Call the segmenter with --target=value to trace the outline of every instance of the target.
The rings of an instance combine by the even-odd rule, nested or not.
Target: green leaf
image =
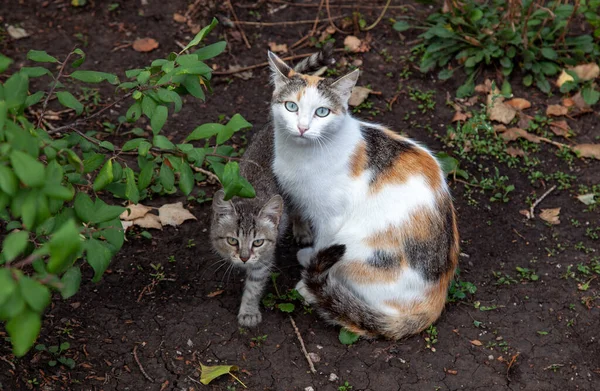
[[[112,159],[108,159],[100,171],[95,180],[93,184],[93,191],[99,191],[105,188],[108,184],[112,183],[114,178],[113,171],[113,163]]]
[[[163,162],[161,166],[159,176],[159,180],[162,185],[165,189],[165,190],[170,191],[174,188],[174,174],[172,170],[167,164]]]
[[[551,89],[551,86],[547,79],[544,77],[543,77],[536,80],[536,85],[542,92],[546,93],[550,93]]]
[[[154,173],[155,163],[147,163],[141,170],[138,179],[138,188],[139,190],[143,190],[147,188],[150,184]]]
[[[125,196],[129,200],[136,205],[139,201],[139,191],[136,185],[135,181],[135,177],[134,173],[132,169],[127,166],[124,171],[126,178],[126,185]]]
[[[36,193],[30,190],[25,197],[23,203],[21,207],[21,215],[23,224],[27,229],[32,230],[35,224],[37,212],[37,198]]]
[[[103,81],[106,81],[113,85],[119,84],[119,80],[117,76],[113,74],[109,73],[102,72],[81,70],[73,71],[69,76],[72,78],[88,83],[99,83]]]
[[[5,301],[0,308],[0,319],[4,320],[8,320],[16,316],[23,311],[26,307],[26,303],[21,294],[19,289],[16,289],[17,285],[15,282],[15,286],[13,291],[8,297]]]
[[[0,164],[0,189],[12,197],[16,192],[19,185],[16,177],[12,170],[11,170],[6,166]]]
[[[2,253],[6,262],[10,262],[16,258],[20,254],[24,251],[27,246],[28,242],[29,236],[28,232],[24,231],[14,231],[6,236],[3,242]]]
[[[593,86],[586,86],[582,91],[582,96],[586,104],[592,106],[596,104],[600,98],[600,92],[596,91]]]
[[[135,103],[131,105],[127,111],[125,116],[127,120],[133,122],[137,121],[140,117],[142,113],[142,107],[139,102],[136,101]]]
[[[172,150],[176,148],[174,144],[168,139],[164,136],[160,135],[158,135],[154,137],[153,142],[154,146],[161,149]]]
[[[228,122],[226,126],[227,127],[231,129],[233,129],[234,132],[244,128],[248,128],[252,127],[252,124],[251,124],[247,121],[239,114],[235,114]]]
[[[398,21],[394,23],[393,27],[395,31],[402,32],[411,29],[412,27],[408,22],[404,21]]]
[[[4,86],[6,105],[7,109],[9,110],[18,108],[24,105],[26,101],[29,84],[29,79],[26,74],[19,72],[12,75],[9,79],[5,81]]]
[[[11,64],[14,62],[13,60],[1,54],[0,55],[0,73],[2,73],[6,71],[10,65]]]
[[[74,109],[77,115],[80,115],[83,111],[83,106],[70,92],[66,91],[60,91],[56,93],[56,94],[59,101],[63,106]]]
[[[234,196],[241,190],[242,184],[240,180],[239,166],[237,162],[233,162],[229,161],[225,166],[223,172],[222,177],[219,178],[222,184],[225,195],[224,199],[227,200],[231,199]]]
[[[7,112],[8,110],[6,102],[0,97],[0,134],[3,130],[6,122],[7,116]]]
[[[194,180],[194,175],[191,169],[187,163],[185,163],[181,166],[179,182],[179,186],[181,190],[185,195],[189,195],[193,189],[195,181]]]
[[[11,164],[18,178],[26,185],[30,187],[37,187],[43,185],[45,180],[44,169],[44,165],[32,156],[20,151],[13,150],[10,155]]]
[[[201,363],[201,369],[200,367],[201,372],[200,381],[202,384],[207,385],[212,381],[217,378],[223,375],[230,374],[231,376],[231,371],[238,371],[239,369],[237,366],[231,365],[206,366]]]
[[[464,98],[472,95],[474,91],[475,86],[472,78],[468,78],[466,82],[457,89],[457,97],[460,98]]]
[[[141,142],[138,149],[138,154],[143,157],[147,156],[148,153],[152,147],[152,144],[151,144],[145,140]]]
[[[86,58],[86,56],[84,52],[80,48],[76,48],[72,53],[79,56],[76,60],[71,63],[71,65],[73,68],[77,68],[83,64]]]
[[[61,279],[62,287],[60,290],[63,299],[67,299],[73,296],[79,289],[82,275],[79,266],[73,266],[66,271],[63,275]]]
[[[338,337],[340,342],[345,345],[351,345],[358,341],[360,337],[360,336],[347,329],[343,326],[340,330],[339,336]]]
[[[168,111],[167,107],[162,105],[158,105],[155,109],[151,119],[151,126],[152,130],[155,135],[159,133],[164,125],[167,119]]]
[[[196,46],[204,39],[206,35],[210,33],[214,27],[218,24],[218,20],[215,18],[213,18],[210,24],[199,31],[189,44],[185,46],[181,53],[183,53],[189,49],[190,48]]]
[[[66,152],[69,162],[74,166],[77,171],[82,172],[83,172],[84,168],[84,165],[80,158],[76,153],[76,152],[71,149],[67,149],[63,151]]]
[[[51,72],[47,69],[43,67],[22,67],[20,71],[27,75],[30,78],[35,78],[40,77],[46,75],[51,75]]]
[[[103,222],[115,219],[127,209],[121,206],[119,206],[106,204],[101,198],[97,198],[94,206],[95,210],[95,215],[91,223],[97,224]]]
[[[531,86],[533,82],[533,76],[531,74],[527,74],[529,75],[524,76],[523,81],[523,85],[527,87]]]
[[[106,158],[104,154],[96,153],[95,153],[90,156],[90,155],[84,159],[83,164],[83,172],[85,173],[89,173],[96,170],[97,169],[104,163],[105,159]]]
[[[278,307],[280,311],[287,313],[290,313],[294,311],[295,307],[296,306],[292,303],[281,303],[276,306]]]
[[[509,81],[505,79],[503,82],[501,90],[501,92],[503,96],[508,98],[509,97],[512,95],[512,89],[511,85]]]
[[[13,353],[18,357],[23,357],[33,345],[39,334],[41,327],[41,322],[40,315],[30,310],[25,310],[15,317],[9,320],[6,324],[6,329],[10,337],[13,348]]]
[[[31,50],[30,50],[27,55],[27,59],[37,62],[53,63],[57,63],[58,61],[55,57],[48,55],[45,51]]]
[[[446,69],[448,68],[441,70],[438,74],[438,78],[441,80],[446,80],[452,77],[454,72],[454,70],[452,69]]]
[[[545,47],[541,49],[541,52],[542,56],[550,60],[555,60],[559,57],[558,56],[557,52],[553,49],[548,47]]]
[[[193,132],[186,138],[186,141],[191,141],[203,139],[207,139],[221,132],[225,126],[221,124],[215,123],[208,123],[199,126],[195,128]]]
[[[70,219],[60,227],[58,231],[54,234],[49,243],[50,253],[50,257],[47,268],[50,273],[55,273],[60,272],[66,268],[72,260],[73,256],[79,252],[82,246],[82,242],[78,228],[73,220]]]
[[[37,312],[40,313],[49,305],[51,296],[48,287],[33,279],[27,276],[21,276],[18,283],[21,294],[29,306],[30,307]]]
[[[50,197],[58,200],[69,201],[73,198],[73,190],[55,183],[48,183],[44,186],[43,193]]]
[[[220,54],[225,50],[227,43],[226,41],[221,41],[208,45],[192,53],[197,56],[197,59],[201,61],[213,58]]]
[[[142,141],[146,141],[145,140],[144,138],[137,138],[130,140],[125,143],[122,148],[122,151],[126,152],[129,151],[137,149]]]
[[[178,93],[174,91],[162,88],[158,90],[158,96],[163,102],[170,103],[174,103],[174,106],[175,112],[179,112],[181,110],[182,106],[182,102],[181,98]]]
[[[188,92],[193,96],[201,100],[205,100],[205,94],[201,86],[199,81],[199,77],[195,75],[189,75],[185,77],[182,83]]]
[[[16,289],[17,285],[12,276],[11,270],[3,267],[4,268],[0,268],[0,308],[11,295],[15,289]]]
[[[113,254],[109,247],[107,242],[102,241],[95,239],[89,239],[83,244],[86,251],[86,259],[94,271],[93,281],[97,283],[108,267]]]
[[[29,96],[26,98],[25,105],[26,107],[30,107],[40,102],[40,101],[43,97],[45,93],[44,91],[39,91]]]
[[[77,216],[82,222],[86,223],[90,223],[94,218],[95,210],[95,206],[93,202],[90,197],[86,194],[82,192],[78,192],[75,198],[74,205],[75,212]]]

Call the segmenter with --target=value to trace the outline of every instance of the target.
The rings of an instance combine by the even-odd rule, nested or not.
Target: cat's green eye
[[[232,246],[237,246],[239,242],[238,241],[236,238],[231,237],[227,237],[227,243]]]
[[[288,111],[293,112],[297,112],[298,110],[298,105],[295,103],[290,101],[286,101],[284,104],[285,107]]]
[[[253,247],[259,247],[263,245],[264,243],[264,239],[257,239],[253,241]]]
[[[330,113],[330,109],[324,107],[320,107],[316,110],[315,114],[319,117],[325,117],[329,115]]]

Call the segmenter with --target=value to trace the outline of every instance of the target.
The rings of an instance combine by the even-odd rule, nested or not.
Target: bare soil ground
[[[527,209],[527,196],[538,197],[555,183],[532,183],[518,167],[510,169],[486,157],[461,167],[472,172],[499,169],[515,187],[508,202],[490,202],[490,194],[468,190],[462,182],[450,181],[459,215],[462,242],[461,279],[475,284],[478,292],[450,305],[435,326],[437,342],[427,349],[427,332],[398,342],[361,340],[350,347],[338,342],[338,329],[325,324],[316,315],[297,309],[293,315],[318,372],[311,375],[287,314],[266,308],[259,328],[248,330],[239,329],[236,319],[244,274],[217,272],[208,237],[210,203],[188,205],[199,221],[154,232],[151,241],[132,234],[100,283],[82,283],[82,290],[68,301],[56,300],[45,316],[39,343],[54,345],[69,340],[68,356],[75,360],[76,368],[48,367],[49,355],[34,351],[15,362],[15,368],[0,360],[0,389],[87,390],[239,390],[243,387],[231,377],[221,377],[208,386],[199,385],[198,365],[230,364],[239,366],[238,377],[252,390],[303,390],[310,385],[316,390],[355,390],[600,390],[600,282],[577,271],[577,265],[591,265],[600,243],[585,231],[600,226],[598,211],[590,211],[574,197],[577,186],[600,183],[600,163],[577,159],[570,167],[545,144],[538,155],[546,172],[563,171],[577,177],[571,189],[555,190],[540,204],[542,208],[561,207],[560,225],[550,225],[539,219],[527,220],[518,210]],[[42,49],[61,57],[80,44],[88,55],[87,68],[117,72],[147,64],[151,59],[179,50],[176,42],[187,42],[193,35],[187,26],[173,21],[173,13],[185,13],[189,1],[89,1],[85,7],[73,8],[67,0],[0,1],[2,24],[20,24],[32,36],[15,42],[2,32],[0,50],[22,65],[29,49]],[[357,116],[390,125],[438,151],[445,148],[437,135],[444,135],[454,113],[444,102],[461,82],[460,75],[441,83],[433,74],[422,75],[411,60],[410,43],[417,34],[393,32],[388,18],[405,14],[422,19],[431,9],[414,2],[392,1],[394,7],[371,33],[371,50],[353,55],[338,53],[338,59],[362,60],[360,83],[382,93],[371,96],[372,108],[363,109]],[[271,89],[266,68],[256,68],[247,80],[232,76],[214,76],[214,94],[204,103],[192,103],[170,123],[166,134],[178,142],[198,124],[215,121],[220,114],[230,115],[239,112],[257,128],[266,123]],[[221,23],[210,39],[227,39],[228,51],[214,60],[221,71],[232,65],[248,66],[266,61],[268,42],[291,44],[307,34],[313,24],[243,27],[252,49],[246,47],[238,31]],[[316,9],[267,2],[234,1],[239,20],[269,22],[315,19]],[[278,288],[281,292],[293,287],[301,272],[294,255],[297,249],[289,238],[280,248]],[[598,115],[596,111],[568,121],[579,142],[593,142],[600,134]],[[529,98],[534,105],[530,112],[544,112],[549,98],[533,90],[515,88],[515,95]],[[138,53],[126,45],[139,36],[155,38],[161,46],[153,53]],[[433,91],[434,108],[421,112],[408,90]],[[228,7],[208,1],[204,22],[212,15],[231,17]],[[165,277],[147,293],[140,295],[154,281],[152,264],[162,264]],[[586,289],[573,278],[563,278],[570,264],[580,281],[591,281]],[[537,281],[520,276],[515,267],[534,269]],[[375,21],[381,8],[360,10],[368,21]],[[0,344],[0,356],[11,357],[9,342]],[[352,9],[332,7],[333,16],[351,14]],[[336,48],[342,48],[344,36],[335,34]],[[116,11],[108,11],[111,3],[120,3]],[[385,0],[361,3],[384,5]],[[312,52],[309,47],[290,54]],[[140,364],[152,381],[142,375]],[[396,96],[390,111],[387,104]],[[156,204],[172,201],[154,199]],[[138,364],[133,353],[136,344]]]

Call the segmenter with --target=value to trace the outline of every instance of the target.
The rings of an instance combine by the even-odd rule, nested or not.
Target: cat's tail
[[[314,72],[320,69],[321,67],[331,65],[335,62],[332,56],[333,52],[333,44],[329,42],[322,47],[320,51],[315,53],[299,62],[294,68],[294,71],[298,73],[303,73]]]
[[[318,252],[311,260],[309,267],[304,270],[302,275],[304,283],[310,294],[314,297],[316,310],[326,321],[342,326],[356,334],[367,337],[375,337],[382,336],[390,339],[397,340],[407,336],[421,332],[436,320],[439,315],[428,311],[424,313],[415,308],[409,307],[397,314],[391,315],[378,310],[369,305],[340,281],[330,277],[328,272],[331,267],[342,258],[345,252],[345,245],[334,245]]]

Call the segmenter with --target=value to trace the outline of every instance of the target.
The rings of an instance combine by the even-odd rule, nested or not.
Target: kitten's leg
[[[309,222],[302,218],[298,213],[294,213],[292,217],[292,228],[293,236],[296,242],[300,245],[304,246],[308,246],[313,243],[313,235],[311,227]]]
[[[247,272],[245,285],[240,308],[238,315],[238,321],[241,326],[248,327],[255,327],[261,322],[262,318],[259,307],[261,297],[270,275],[270,269],[263,265],[258,265],[256,268],[248,267]]]
[[[297,253],[297,259],[301,266],[305,268],[309,266],[311,258],[314,253],[314,248],[312,247],[307,247],[300,249]]]

